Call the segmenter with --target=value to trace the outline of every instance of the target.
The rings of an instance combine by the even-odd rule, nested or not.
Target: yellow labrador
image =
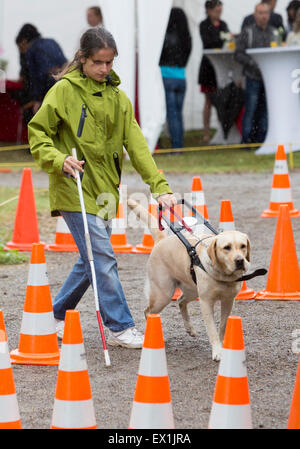
[[[192,336],[196,335],[191,323],[187,307],[188,303],[199,297],[200,307],[212,349],[212,359],[216,361],[220,360],[222,344],[226,326],[227,319],[232,310],[234,299],[240,290],[242,282],[237,280],[250,268],[250,243],[247,235],[238,231],[225,231],[217,235],[201,234],[196,236],[184,231],[184,236],[193,246],[200,240],[202,241],[196,247],[196,251],[205,270],[198,266],[194,266],[194,271],[196,278],[196,284],[193,280],[190,269],[191,261],[186,248],[176,235],[168,236],[165,232],[158,229],[157,220],[145,209],[131,198],[127,201],[129,207],[149,228],[153,235],[155,244],[147,263],[147,275],[145,287],[145,291],[149,304],[145,311],[145,315],[152,313],[160,313],[165,306],[171,302],[175,289],[179,288],[183,293],[178,300],[181,313],[186,331]],[[214,316],[214,306],[217,300],[221,301],[221,316],[219,334],[217,331]]]

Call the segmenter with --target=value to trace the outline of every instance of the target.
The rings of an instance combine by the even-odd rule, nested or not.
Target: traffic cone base
[[[287,292],[289,293],[281,292],[276,293],[272,292],[269,292],[265,290],[263,290],[256,293],[255,300],[283,300],[294,301],[292,300],[299,301],[300,299],[300,292]]]
[[[262,214],[261,215],[262,218],[271,218],[278,217],[279,213],[279,206],[282,205],[287,205],[289,209],[289,213],[292,218],[300,216],[300,211],[296,209],[293,208],[290,204],[291,203],[282,203],[278,204],[276,209],[273,210],[269,209],[264,210]]]
[[[11,363],[16,364],[49,365],[58,365],[60,356],[52,306],[50,290],[47,274],[47,267],[45,258],[44,247],[39,243],[32,244],[32,249],[24,307],[18,348],[10,352]]]
[[[11,351],[10,356],[11,354],[11,363],[15,364],[42,365],[58,365],[59,363],[59,359],[60,355],[59,351],[58,353],[53,355],[52,353],[48,354],[39,355],[27,353],[23,353],[19,352],[16,348],[16,350]]]
[[[55,243],[47,245],[45,249],[49,251],[64,252],[78,252],[78,249],[73,237],[63,217],[59,216],[57,222],[55,239]]]
[[[151,253],[154,246],[154,240],[152,235],[148,229],[145,229],[142,242],[141,244],[137,244],[132,250],[133,253],[138,253],[149,254]]]
[[[235,296],[235,300],[248,300],[255,299],[256,293],[253,289],[248,288],[245,281],[243,281],[242,287],[240,291],[236,297]]]

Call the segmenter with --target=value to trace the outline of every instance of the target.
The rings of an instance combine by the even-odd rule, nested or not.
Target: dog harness
[[[205,272],[208,274],[200,259],[200,258],[196,251],[196,247],[201,244],[203,240],[213,237],[213,235],[209,235],[197,241],[196,245],[191,245],[189,241],[185,238],[181,231],[184,227],[188,231],[193,234],[192,229],[187,226],[182,218],[175,212],[173,208],[170,208],[171,213],[173,213],[181,222],[180,228],[173,224],[162,215],[162,207],[163,206],[159,205],[159,212],[158,216],[159,224],[159,228],[162,232],[164,229],[161,223],[161,219],[164,218],[170,228],[175,235],[179,238],[186,248],[188,254],[190,258],[190,270],[191,276],[195,284],[197,284],[197,281],[195,273],[194,266],[198,266]],[[242,276],[234,281],[235,282],[245,281],[253,278],[259,276],[265,275],[268,271],[264,269],[258,269],[251,273],[247,275]],[[180,202],[187,205],[195,214],[200,216],[203,221],[205,226],[209,228],[215,235],[219,234],[210,224],[194,207],[189,204],[186,200],[182,199]]]

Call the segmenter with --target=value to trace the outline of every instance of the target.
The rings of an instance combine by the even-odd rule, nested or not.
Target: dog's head
[[[207,254],[211,260],[212,266],[217,266],[227,275],[233,275],[240,276],[249,269],[250,255],[250,242],[247,235],[238,231],[225,231],[215,236],[207,250]]]

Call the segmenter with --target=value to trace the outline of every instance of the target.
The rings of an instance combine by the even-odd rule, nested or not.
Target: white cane
[[[106,367],[111,365],[108,351],[107,347],[102,323],[100,314],[98,296],[98,292],[96,279],[96,275],[93,256],[88,227],[84,202],[81,183],[80,175],[77,169],[76,171],[75,169],[78,190],[83,219],[84,225],[85,238],[87,250],[88,258],[89,259],[92,276],[92,280],[94,293],[96,312],[98,323],[103,345],[105,361]],[[73,157],[77,160],[76,148],[72,148],[72,153]]]

